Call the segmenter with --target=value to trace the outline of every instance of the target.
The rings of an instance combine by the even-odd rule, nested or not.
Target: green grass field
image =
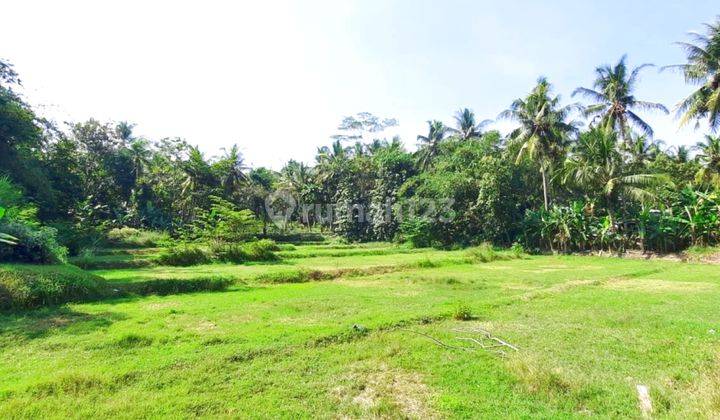
[[[720,417],[720,270],[717,265],[593,257],[541,256],[473,264],[464,251],[412,250],[387,244],[362,246],[300,245],[280,252],[280,262],[242,265],[219,264],[177,268],[157,266],[94,270],[95,274],[117,283],[216,276],[232,278],[235,284],[225,291],[121,298],[0,315],[0,417],[144,417],[173,416],[325,418],[356,417],[410,418],[509,417],[641,417],[636,386],[647,385],[656,417]],[[309,271],[328,275],[321,282],[295,276]],[[459,307],[471,315],[469,320],[455,320]],[[109,259],[147,258],[147,254],[137,253]],[[481,330],[517,349],[486,339]]]

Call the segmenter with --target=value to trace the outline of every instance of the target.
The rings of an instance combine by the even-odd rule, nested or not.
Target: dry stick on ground
[[[441,346],[449,349],[453,349],[469,351],[474,351],[474,349],[470,347],[461,347],[449,345],[444,343],[438,339],[427,334],[418,331],[402,328],[397,329],[401,331],[405,331],[420,335],[428,338],[437,344]]]
[[[476,328],[471,330],[459,330],[455,329],[454,331],[459,332],[473,332],[482,334],[486,339],[491,340],[497,342],[500,346],[504,346],[509,348],[515,351],[519,351],[519,348],[499,338],[494,336],[489,332],[480,328]],[[467,339],[465,338],[459,338],[457,339]]]
[[[470,341],[476,344],[481,348],[489,352],[497,354],[505,358],[506,353],[498,348],[502,347],[506,347],[500,344],[492,345],[487,345],[480,340],[470,337],[456,337],[456,339]]]
[[[518,348],[508,343],[493,336],[489,333],[487,331],[481,330],[484,334],[486,339],[489,339],[500,343],[496,345],[487,345],[477,339],[470,337],[456,337],[456,339],[470,341],[476,344],[483,349],[500,355],[504,357],[506,353],[498,348],[503,347],[508,347],[518,352]],[[468,351],[473,351],[476,349],[472,347],[462,347],[449,345],[428,334],[413,330],[402,328],[398,328],[397,330],[410,332],[419,335],[423,336],[431,340],[437,344],[445,348]]]

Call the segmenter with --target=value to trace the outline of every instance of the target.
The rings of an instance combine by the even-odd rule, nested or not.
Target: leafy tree
[[[277,182],[277,175],[272,171],[263,167],[251,170],[248,175],[249,181],[248,195],[249,203],[249,207],[253,212],[262,222],[262,231],[263,235],[267,235],[268,231],[268,225],[271,220],[265,208],[266,199],[273,191]]]
[[[397,119],[387,118],[382,119],[368,112],[360,112],[353,116],[346,116],[337,128],[342,132],[331,137],[335,140],[342,141],[355,141],[362,140],[365,134],[372,134],[381,132],[391,127],[397,126]]]

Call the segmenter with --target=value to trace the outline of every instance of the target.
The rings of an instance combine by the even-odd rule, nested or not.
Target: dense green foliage
[[[515,99],[500,116],[517,124],[507,136],[485,129],[488,121],[479,121],[467,107],[455,113],[453,128],[438,120],[428,121],[428,133],[417,136],[418,150],[409,153],[399,138],[381,139],[383,130],[398,123],[363,112],[343,119],[331,145],[318,148],[314,166],[290,160],[280,171],[247,167],[237,145],[224,150],[220,157],[206,158],[198,148],[174,137],[154,141],[134,136],[132,124],[89,120],[60,127],[39,117],[17,92],[18,76],[7,62],[0,62],[0,177],[0,207],[7,209],[0,223],[0,260],[50,263],[64,260],[65,246],[72,255],[104,245],[131,246],[171,245],[173,240],[191,243],[170,249],[162,258],[172,264],[194,264],[211,260],[239,262],[270,258],[242,242],[306,231],[332,233],[348,241],[404,241],[416,246],[452,247],[490,242],[500,246],[522,241],[528,249],[566,251],[642,249],[664,251],[716,244],[720,177],[719,102],[720,23],[707,25],[707,34],[693,34],[693,43],[684,43],[688,63],[679,66],[687,81],[701,86],[677,108],[685,121],[707,121],[708,135],[695,147],[662,148],[642,113],[649,111],[669,112],[663,105],[636,97],[639,73],[650,65],[630,66],[625,55],[616,64],[598,66],[591,88],[579,87],[573,94],[589,99],[589,104],[565,104],[543,76],[524,98]]]

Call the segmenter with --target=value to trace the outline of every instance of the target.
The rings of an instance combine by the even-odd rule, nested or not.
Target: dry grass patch
[[[347,408],[349,417],[359,416],[365,418],[393,418],[430,419],[441,418],[438,412],[433,409],[431,405],[433,394],[423,380],[421,375],[416,372],[410,372],[388,366],[384,363],[370,366],[352,366],[348,375],[341,379],[342,385],[333,390],[333,394]]]
[[[702,292],[715,290],[717,286],[713,283],[701,282],[670,281],[658,279],[614,279],[604,283],[603,287],[614,290],[627,291],[637,291],[658,293],[675,292]]]

